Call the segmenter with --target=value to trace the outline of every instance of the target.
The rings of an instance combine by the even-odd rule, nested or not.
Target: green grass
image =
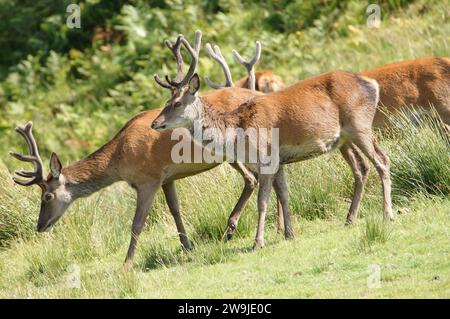
[[[357,226],[345,227],[340,220],[309,221],[301,219],[294,224],[297,236],[294,240],[284,241],[271,226],[268,236],[268,246],[259,252],[249,252],[251,238],[247,237],[226,244],[218,242],[205,243],[188,254],[181,252],[170,238],[162,238],[158,249],[148,243],[151,237],[161,235],[158,231],[149,231],[141,242],[137,265],[133,271],[127,273],[120,268],[124,251],[103,255],[101,259],[83,260],[70,257],[70,249],[63,248],[73,243],[62,242],[56,243],[41,242],[16,244],[13,250],[2,253],[1,297],[139,297],[173,298],[264,297],[322,298],[367,297],[450,297],[449,226],[450,200],[428,198],[415,201],[411,206],[412,213],[399,216],[390,229],[389,236],[379,229],[380,224],[368,226],[371,220],[361,220]],[[67,289],[68,264],[79,264],[81,271],[81,289]],[[368,266],[374,264],[381,268],[381,289],[367,288]],[[157,256],[147,255],[149,251],[158,252]],[[370,249],[366,248],[365,243],[370,243]]]

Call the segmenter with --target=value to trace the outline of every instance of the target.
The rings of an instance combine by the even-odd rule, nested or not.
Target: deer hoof
[[[350,226],[355,224],[356,222],[356,220],[352,218],[347,218],[345,224],[345,226]]]
[[[292,230],[288,230],[290,231],[286,231],[285,234],[285,239],[288,240],[294,239],[294,234]]]
[[[231,240],[233,236],[234,232],[236,228],[236,224],[233,222],[229,222],[228,229],[227,227],[226,234],[226,238],[227,240]]]
[[[123,265],[124,270],[127,271],[131,271],[133,268],[133,264],[132,260],[126,260]]]
[[[254,245],[253,247],[253,251],[256,251],[262,249],[264,246],[264,242],[256,240]]]

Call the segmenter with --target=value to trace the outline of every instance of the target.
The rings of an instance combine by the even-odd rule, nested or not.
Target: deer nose
[[[161,125],[161,121],[156,120],[152,122],[151,127],[153,129],[159,131],[164,130],[166,127],[166,125]]]

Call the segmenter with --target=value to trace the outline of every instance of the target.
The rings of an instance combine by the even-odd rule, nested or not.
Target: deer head
[[[156,81],[166,88],[170,88],[172,93],[171,97],[166,103],[163,109],[156,119],[152,123],[151,127],[158,131],[164,131],[168,129],[179,128],[186,128],[190,129],[195,121],[200,119],[203,106],[202,102],[197,94],[200,87],[200,80],[198,74],[192,74],[188,73],[181,81],[177,82],[171,81],[166,75],[167,84],[162,85],[158,77],[154,76]],[[219,88],[232,87],[233,83],[230,70],[218,46],[215,46],[213,50],[209,42],[206,47],[212,59],[219,63],[223,70],[225,77],[225,85],[214,84],[207,76],[205,79],[206,83],[212,87],[217,89]],[[255,86],[255,81],[254,66],[259,60],[261,53],[261,45],[259,41],[256,42],[256,51],[254,56],[249,62],[245,61],[234,49],[233,53],[238,61],[245,66],[249,74],[250,87],[254,90]],[[199,49],[194,52],[188,42],[183,38],[180,40],[192,56],[192,60],[198,62],[198,57]],[[194,72],[196,68],[191,65],[190,71]],[[196,47],[200,48],[200,41],[196,42]]]
[[[197,94],[200,82],[198,76],[195,72],[198,62],[201,45],[201,39],[202,33],[196,30],[195,37],[194,49],[182,35],[178,36],[177,41],[174,46],[167,40],[166,45],[172,51],[176,58],[177,62],[177,75],[176,80],[171,80],[169,76],[165,76],[166,82],[164,83],[156,74],[154,77],[156,82],[163,87],[171,90],[171,96],[165,104],[163,111],[160,114],[153,122],[151,126],[154,130],[162,131],[173,128],[180,127],[189,127],[196,114]],[[181,47],[180,43],[184,46],[192,58],[188,72],[183,76],[183,62],[180,51]]]
[[[25,140],[29,149],[29,155],[22,155],[10,151],[10,155],[21,161],[32,163],[34,166],[34,171],[16,171],[15,174],[28,180],[19,179],[16,177],[12,177],[16,184],[23,186],[28,186],[37,185],[42,189],[40,212],[37,227],[37,232],[49,231],[52,227],[63,215],[72,201],[72,197],[69,191],[66,189],[64,176],[62,174],[62,165],[57,155],[53,152],[50,159],[50,172],[48,176],[44,178],[43,169],[43,164],[39,154],[37,144],[32,133],[32,122],[28,122],[25,126],[19,125],[16,130]]]

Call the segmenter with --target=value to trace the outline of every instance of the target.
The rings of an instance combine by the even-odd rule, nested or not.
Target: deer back
[[[445,104],[449,105],[450,87],[450,59],[446,58],[425,57],[413,60],[398,62],[362,72],[362,75],[375,79],[380,84],[380,103],[387,107],[388,111],[394,113],[398,112],[403,106],[418,105],[427,108],[432,104],[438,108]],[[387,119],[381,112],[377,112],[374,123],[376,127],[385,125]]]
[[[323,135],[335,133],[348,123],[351,127],[356,122],[360,122],[365,127],[370,128],[375,114],[378,97],[378,85],[374,80],[349,72],[336,71],[323,74],[300,81],[283,90],[256,97],[244,103],[237,111],[242,117],[241,121],[245,127],[279,128],[280,139],[283,143],[293,145],[316,139]]]

